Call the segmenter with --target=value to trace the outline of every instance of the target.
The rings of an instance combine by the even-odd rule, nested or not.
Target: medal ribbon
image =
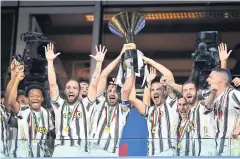
[[[160,122],[161,115],[161,111],[160,108],[158,108],[158,112],[155,108],[152,114],[152,125],[155,126],[156,126],[158,122]]]
[[[199,101],[198,101],[193,111],[193,116],[192,121],[196,122],[195,121],[195,119],[196,111],[199,105]]]
[[[67,119],[67,125],[70,126],[70,121],[73,120],[74,117],[76,113],[78,107],[76,106],[78,105],[77,103],[74,107],[74,108],[71,112],[70,107],[71,106],[68,106],[68,110]]]
[[[115,106],[113,111],[110,110],[108,105],[107,107],[106,105],[105,110],[106,117],[107,123],[107,125],[109,128],[113,120],[116,115],[116,113],[117,107]]]
[[[185,120],[184,126],[180,128],[184,128],[181,130],[179,137],[178,135],[178,143],[180,143],[183,137],[186,132],[188,126],[189,120],[187,120],[186,122]],[[178,129],[178,131],[179,131],[179,130]]]
[[[37,119],[36,116],[33,111],[32,113],[31,111],[30,121],[31,125],[30,126],[31,133],[34,139],[36,139],[37,131],[38,133],[39,126],[41,119],[45,119],[43,117],[43,113],[41,110],[40,115]]]

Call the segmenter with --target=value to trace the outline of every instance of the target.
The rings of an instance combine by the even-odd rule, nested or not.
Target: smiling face
[[[164,93],[165,89],[163,85],[161,84],[159,83],[161,82],[155,82],[151,84],[151,90],[150,95],[151,93],[151,98],[155,106],[157,106],[161,105],[161,104],[163,101],[165,97],[164,98]]]
[[[117,86],[116,85],[112,85],[112,84],[108,86],[106,95],[107,97],[107,101],[110,105],[114,105],[118,103],[119,101],[119,95],[117,90]]]
[[[65,94],[69,103],[72,104],[78,99],[79,93],[79,86],[78,82],[74,80],[71,80],[67,82],[65,90]]]
[[[186,100],[189,105],[194,106],[192,105],[196,102],[197,96],[197,90],[194,84],[192,83],[188,83],[184,85],[183,86],[183,96]]]
[[[183,98],[179,98],[178,101],[178,111],[182,119],[187,119],[187,116],[190,109],[189,105],[188,105],[186,100],[184,99],[186,98],[181,97]]]
[[[33,110],[38,110],[41,106],[44,99],[43,96],[42,91],[40,89],[36,89],[35,88],[31,89],[28,93],[28,96],[29,104]]]

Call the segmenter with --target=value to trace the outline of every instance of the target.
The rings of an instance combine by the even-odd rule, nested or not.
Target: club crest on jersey
[[[38,130],[39,132],[45,135],[47,134],[47,129],[44,127],[39,127]]]
[[[76,117],[77,119],[82,118],[82,114],[79,110],[76,114]]]

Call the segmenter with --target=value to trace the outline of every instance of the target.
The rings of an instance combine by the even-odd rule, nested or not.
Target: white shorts
[[[89,152],[86,152],[82,151],[80,147],[73,146],[69,146],[59,145],[57,146],[55,146],[54,151],[52,157],[89,157]]]

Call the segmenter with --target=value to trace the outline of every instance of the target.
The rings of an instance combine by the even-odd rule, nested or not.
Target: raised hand
[[[125,51],[126,53],[126,50],[136,49],[136,44],[132,43],[127,43],[129,44],[124,44],[120,54],[121,56]]]
[[[95,46],[96,50],[96,55],[94,56],[92,55],[88,55],[91,57],[95,59],[97,63],[98,62],[103,62],[105,55],[107,51],[107,48],[106,50],[104,45],[102,48],[100,43],[99,48],[98,50],[97,46]]]
[[[15,59],[14,58],[10,66],[11,76],[11,78],[15,77],[18,72],[23,72],[24,70],[24,65],[19,62]]]
[[[233,83],[235,87],[239,87],[240,85],[240,78],[239,77],[235,77],[232,81],[232,83]]]
[[[156,74],[156,69],[154,67],[150,67],[150,71],[148,77],[147,78],[147,82],[151,82],[156,78],[157,72]]]
[[[231,49],[228,53],[227,50],[227,45],[223,43],[221,43],[218,47],[220,61],[226,61],[230,55],[232,51]]]
[[[59,54],[60,56],[60,53],[54,54],[54,44],[50,43],[49,45],[48,43],[46,48],[45,46],[45,54],[47,61],[49,61],[54,60]]]

